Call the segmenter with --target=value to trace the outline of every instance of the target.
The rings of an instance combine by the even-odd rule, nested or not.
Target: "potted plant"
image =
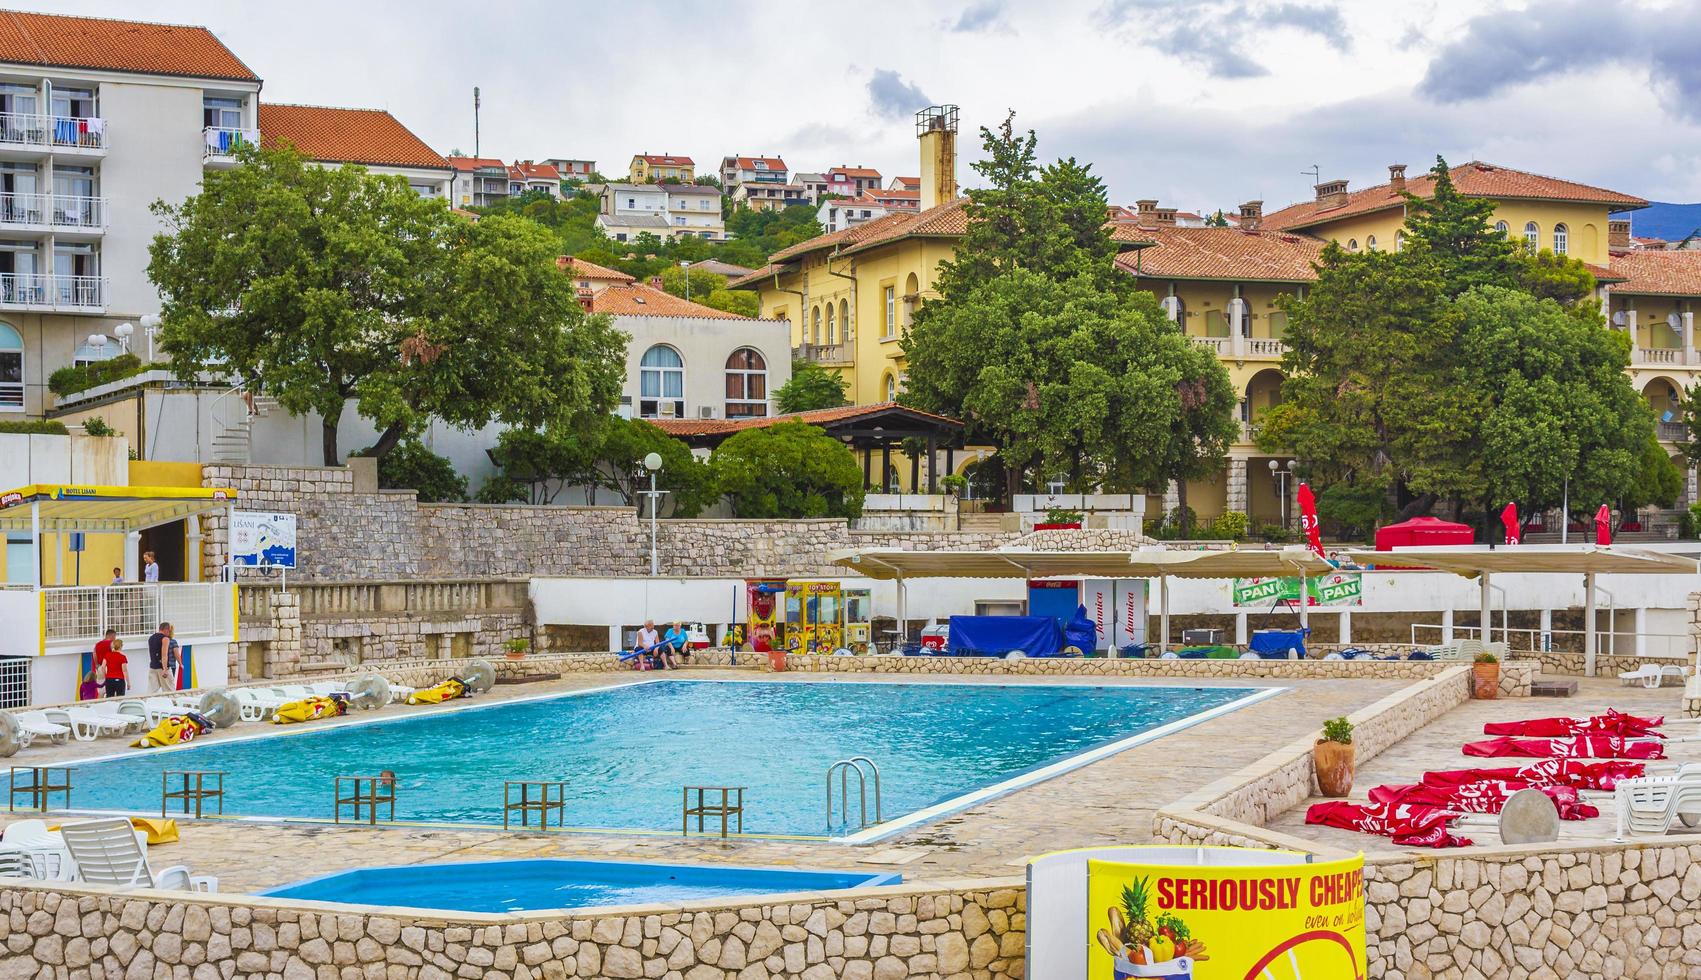
[[[1500,666],[1498,656],[1489,652],[1482,652],[1475,657],[1472,672],[1472,695],[1474,699],[1488,700],[1497,699],[1500,680]]]
[[[1355,750],[1352,738],[1353,725],[1344,717],[1324,721],[1322,736],[1314,745],[1314,766],[1320,793],[1325,797],[1344,798],[1350,793],[1355,774]]]
[[[961,497],[967,488],[968,484],[967,478],[958,474],[948,474],[940,478],[940,485],[944,493],[951,496]]]
[[[505,656],[507,660],[519,660],[524,659],[532,641],[526,638],[516,637],[504,642]]]
[[[1035,524],[1035,530],[1081,529],[1084,515],[1079,511],[1063,508],[1053,507],[1048,509],[1045,520]]]

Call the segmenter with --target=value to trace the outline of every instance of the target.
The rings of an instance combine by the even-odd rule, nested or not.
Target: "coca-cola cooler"
[[[1088,616],[1095,624],[1097,633],[1096,650],[1113,651],[1146,642],[1147,582],[1142,579],[1088,579],[1083,590],[1083,600]]]

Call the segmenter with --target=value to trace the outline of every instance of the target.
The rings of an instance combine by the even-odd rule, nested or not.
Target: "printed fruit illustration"
[[[1176,956],[1176,947],[1174,941],[1167,936],[1159,935],[1152,939],[1151,944],[1152,958],[1155,963],[1162,963],[1167,962]]]
[[[1149,946],[1155,934],[1155,929],[1148,920],[1148,909],[1150,890],[1150,877],[1136,879],[1122,890],[1122,915],[1127,919],[1127,927],[1124,937],[1125,942],[1137,946]]]

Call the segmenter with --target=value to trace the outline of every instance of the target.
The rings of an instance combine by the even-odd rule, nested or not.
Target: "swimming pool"
[[[821,871],[710,865],[681,865],[554,859],[431,864],[360,869],[321,876],[259,893],[268,897],[367,905],[498,913],[514,911],[660,903],[764,894],[831,890],[900,883],[901,874]]]
[[[687,785],[745,786],[745,833],[807,836],[855,833],[862,826],[828,826],[825,810],[825,772],[835,760],[862,754],[880,765],[886,821],[910,814],[922,820],[1129,745],[1131,739],[1155,737],[1202,714],[1226,711],[1277,690],[1227,687],[1153,687],[1002,683],[715,681],[669,679],[316,729],[302,725],[283,735],[205,743],[77,764],[74,779],[76,808],[158,813],[162,771],[223,770],[227,815],[329,819],[336,775],[397,773],[396,820],[501,825],[504,780],[565,780],[568,827],[679,832],[681,788]]]

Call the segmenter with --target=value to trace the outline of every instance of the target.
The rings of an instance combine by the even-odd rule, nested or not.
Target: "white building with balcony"
[[[149,208],[155,200],[179,201],[197,193],[205,167],[229,165],[234,146],[258,138],[255,106],[261,80],[205,28],[13,12],[0,20],[0,50],[10,53],[0,64],[0,419],[44,413],[48,374],[77,360],[113,356],[120,343],[88,344],[88,337],[110,337],[116,324],[158,311],[158,296],[146,275],[149,244],[161,225]]]

